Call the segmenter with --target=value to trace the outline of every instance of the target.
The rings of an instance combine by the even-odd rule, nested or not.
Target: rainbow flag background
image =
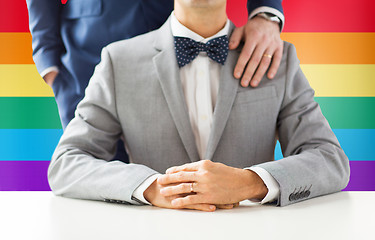
[[[351,174],[349,185],[345,190],[356,191],[375,191],[375,44],[375,19],[372,15],[375,9],[375,0],[332,0],[328,1],[318,0],[284,0],[283,4],[286,18],[286,24],[282,34],[282,39],[291,42],[296,46],[302,69],[316,92],[316,99],[350,160]],[[28,18],[25,0],[0,0],[0,191],[50,191],[47,179],[47,170],[49,161],[62,132],[57,109],[52,90],[41,79],[32,60],[31,37],[28,28]],[[246,0],[228,0],[228,15],[237,26],[245,24],[247,13],[245,6]],[[275,157],[281,158],[279,145]]]

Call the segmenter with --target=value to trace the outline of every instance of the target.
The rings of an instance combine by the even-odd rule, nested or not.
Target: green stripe
[[[326,117],[330,124],[331,128],[340,129],[375,129],[375,97],[316,97],[315,99],[319,104],[325,117]]]
[[[1,113],[0,118],[0,129],[61,129],[61,125],[59,117],[56,103],[53,97],[0,97],[0,109]],[[375,97],[316,97],[315,100],[319,103],[324,115],[328,120],[332,128],[339,129],[375,129]]]
[[[0,97],[0,109],[1,113],[0,122],[0,129],[60,129],[62,128],[55,99],[52,97]]]

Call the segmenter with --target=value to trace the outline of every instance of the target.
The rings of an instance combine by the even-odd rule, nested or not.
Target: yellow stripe
[[[42,97],[50,96],[54,96],[52,89],[48,86],[40,76],[36,69],[35,64],[0,64],[0,97],[31,97],[44,96]]]
[[[375,96],[375,64],[364,65],[350,64],[341,65],[331,64],[302,64],[301,67],[312,87],[316,92],[316,96],[321,97],[371,97]]]
[[[341,65],[335,64],[302,64],[301,67],[311,85],[315,90],[318,97],[330,96],[355,97],[375,97],[375,64],[364,65],[352,64],[354,65],[346,64]],[[31,64],[18,65],[14,64],[2,64],[0,67],[0,97],[9,97],[54,96],[51,89],[43,80],[37,72],[35,65]]]

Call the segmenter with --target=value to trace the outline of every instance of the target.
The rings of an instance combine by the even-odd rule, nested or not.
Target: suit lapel
[[[187,109],[186,103],[185,103],[179,71],[175,55],[173,38],[170,27],[170,19],[168,19],[164,25],[158,30],[158,35],[155,40],[155,47],[159,52],[153,59],[154,65],[157,71],[159,81],[167,103],[172,117],[184,146],[189,157],[192,162],[199,160],[199,155],[197,149],[193,132],[191,126]]]
[[[213,121],[210,135],[205,156],[205,159],[212,159],[215,151],[222,135],[231,111],[236,95],[239,83],[239,80],[233,77],[233,70],[239,56],[238,50],[229,51],[225,65],[221,68],[221,75],[218,95],[213,117]]]

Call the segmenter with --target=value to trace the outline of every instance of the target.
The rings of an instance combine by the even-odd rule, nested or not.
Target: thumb
[[[239,45],[243,36],[244,28],[244,26],[237,28],[235,28],[230,38],[229,45],[229,49],[231,50],[236,49]]]

